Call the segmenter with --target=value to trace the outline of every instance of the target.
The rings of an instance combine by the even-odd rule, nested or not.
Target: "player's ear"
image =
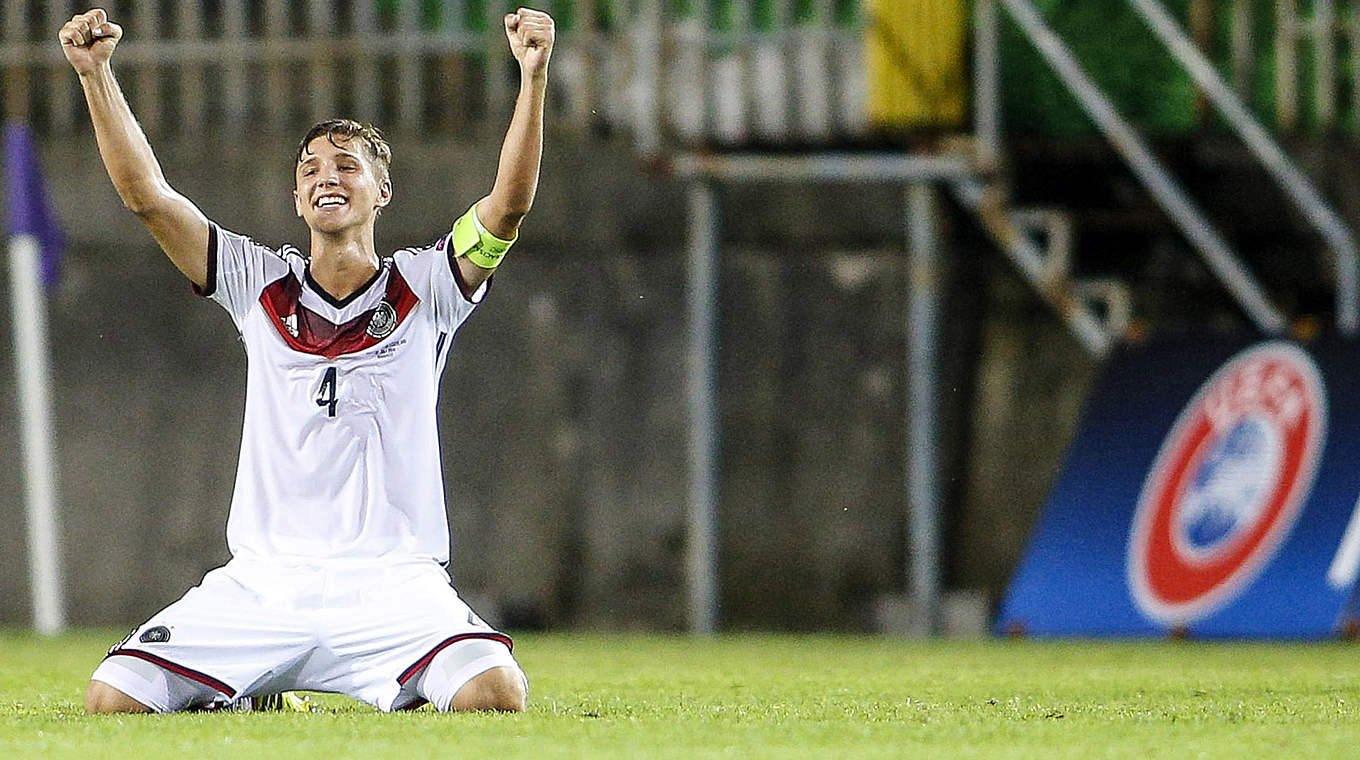
[[[296,190],[292,192],[296,214],[300,219],[303,215],[303,208],[301,200]]]
[[[380,209],[386,206],[392,201],[393,190],[390,178],[384,180],[380,183],[379,194],[377,201],[377,205]]]

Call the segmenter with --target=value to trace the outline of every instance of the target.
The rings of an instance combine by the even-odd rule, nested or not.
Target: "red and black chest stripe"
[[[389,265],[387,285],[382,299],[372,308],[341,324],[335,324],[300,304],[302,284],[297,277],[288,275],[270,284],[261,292],[260,301],[267,318],[287,345],[297,351],[333,359],[370,348],[392,334],[405,320],[419,301],[396,267]]]

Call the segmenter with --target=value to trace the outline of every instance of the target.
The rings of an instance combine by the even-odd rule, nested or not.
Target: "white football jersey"
[[[298,562],[340,559],[431,560],[447,563],[449,542],[436,420],[439,381],[454,334],[486,292],[487,283],[467,294],[449,254],[449,235],[426,248],[403,250],[384,260],[373,279],[347,298],[336,301],[310,278],[307,257],[288,245],[277,251],[211,225],[207,285],[202,291],[229,311],[244,341],[248,361],[247,393],[239,464],[226,532],[232,556]]]

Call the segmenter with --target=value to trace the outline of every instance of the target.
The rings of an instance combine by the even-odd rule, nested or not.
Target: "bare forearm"
[[[489,231],[506,240],[514,236],[522,220],[532,206],[538,182],[541,161],[544,125],[544,105],[546,86],[546,70],[523,77],[515,109],[500,153],[495,183],[485,206],[479,206],[480,218]]]
[[[170,192],[161,169],[143,132],[134,117],[109,65],[105,63],[95,70],[79,78],[87,101],[100,155],[118,194],[128,208],[139,214],[144,213]]]

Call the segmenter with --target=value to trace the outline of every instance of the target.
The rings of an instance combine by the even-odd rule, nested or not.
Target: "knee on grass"
[[[142,713],[151,712],[149,708],[117,689],[100,681],[91,680],[85,693],[85,708],[88,714],[134,713]]]
[[[523,676],[517,668],[505,667],[495,667],[480,674],[471,679],[460,688],[452,701],[451,709],[455,711],[484,711],[521,712],[525,710],[527,701],[527,693]]]

